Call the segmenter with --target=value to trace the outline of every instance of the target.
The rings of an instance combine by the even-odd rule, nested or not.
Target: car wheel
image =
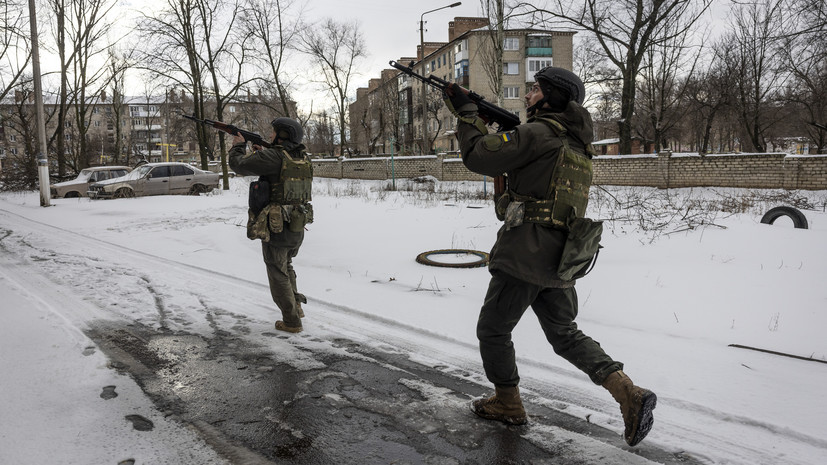
[[[115,198],[130,198],[134,197],[134,191],[128,188],[120,188],[115,192],[114,197]]]
[[[782,216],[788,216],[793,222],[794,227],[800,229],[808,229],[808,222],[805,215],[799,210],[795,208],[786,206],[781,206],[770,209],[761,219],[761,223],[768,224],[773,224],[775,220]]]
[[[80,194],[78,192],[72,191],[71,192],[67,192],[64,196],[64,198],[75,198],[80,197]]]
[[[190,189],[190,195],[199,195],[207,192],[206,186],[199,184],[194,184]]]

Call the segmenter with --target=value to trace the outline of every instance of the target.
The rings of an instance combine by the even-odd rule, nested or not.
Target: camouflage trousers
[[[304,297],[297,292],[296,275],[292,265],[292,258],[297,255],[299,247],[274,247],[262,241],[262,250],[268,278],[272,299],[281,311],[282,319],[287,326],[294,327],[301,327],[300,310],[300,301]]]
[[[623,364],[614,360],[605,353],[598,343],[578,329],[574,321],[578,311],[577,295],[574,287],[564,288],[546,288],[525,282],[504,273],[494,271],[486,297],[478,319],[477,330],[484,370],[489,381],[498,386],[515,386],[519,384],[519,378],[512,339],[512,331],[530,305],[534,311],[547,339],[556,353],[587,374],[595,384],[601,384],[608,375],[623,368]]]

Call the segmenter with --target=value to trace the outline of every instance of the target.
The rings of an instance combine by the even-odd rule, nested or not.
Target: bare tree
[[[793,0],[795,20],[791,23],[799,27],[798,32],[784,37],[780,51],[785,67],[791,75],[784,92],[784,101],[796,106],[798,111],[793,112],[793,119],[797,121],[800,133],[806,134],[816,148],[815,153],[827,153],[827,9],[823,1],[815,2],[808,0]]]
[[[640,102],[637,121],[641,135],[653,141],[655,150],[659,151],[666,148],[666,138],[678,125],[684,115],[683,111],[679,108],[699,59],[701,48],[691,46],[688,34],[675,34],[667,27],[660,31],[673,38],[665,41],[660,41],[646,51],[642,65],[642,77],[639,81],[638,93]],[[679,134],[672,134],[673,138],[680,140]],[[674,27],[675,23],[668,25]]]
[[[21,152],[17,147],[7,150],[6,157],[3,163],[3,169],[0,173],[0,186],[4,190],[22,190],[35,189],[38,183],[36,135],[36,117],[34,109],[34,92],[32,88],[31,76],[21,76],[21,83],[15,89],[15,96],[12,107],[6,107],[11,111],[4,115],[3,129],[5,134],[9,139],[21,142],[23,147]]]
[[[246,0],[246,7],[242,16],[242,21],[252,40],[251,47],[264,54],[260,57],[261,66],[265,73],[258,81],[263,88],[267,89],[268,93],[278,96],[279,112],[282,116],[295,117],[291,112],[289,103],[290,99],[288,90],[290,86],[290,80],[285,78],[284,66],[296,44],[297,34],[302,27],[301,18],[303,11],[302,7],[294,7],[294,0]]]
[[[490,92],[495,96],[497,106],[503,106],[503,56],[505,36],[505,28],[508,17],[506,10],[505,0],[480,0],[480,7],[483,15],[489,19],[488,28],[488,38],[491,46],[480,48],[482,58],[481,63],[488,80]]]
[[[357,75],[357,62],[366,55],[363,37],[357,22],[346,23],[329,18],[317,26],[305,28],[305,34],[301,37],[302,45],[302,51],[314,59],[318,64],[319,78],[310,80],[321,84],[326,88],[335,102],[335,110],[338,121],[339,137],[342,155],[349,150],[347,142],[347,124],[349,96],[352,78]]]
[[[736,4],[733,11],[732,32],[727,38],[734,46],[732,60],[727,63],[732,66],[735,88],[733,103],[751,149],[760,152],[765,151],[769,129],[778,122],[781,116],[774,101],[784,82],[785,76],[780,67],[779,53],[780,39],[779,32],[784,30],[784,25],[788,19],[785,0],[758,0],[750,3]]]
[[[315,154],[325,154],[331,157],[335,155],[335,139],[336,127],[328,112],[323,110],[305,121],[305,127],[306,131],[305,138],[305,144],[309,152]]]
[[[676,35],[685,34],[698,20],[713,0],[548,0],[540,7],[528,2],[520,3],[517,7],[531,24],[542,24],[548,21],[562,21],[594,34],[599,42],[606,56],[618,69],[622,77],[620,116],[618,123],[618,132],[620,139],[620,152],[631,153],[631,125],[635,110],[636,83],[646,51],[657,44],[670,40]]]
[[[31,50],[26,29],[26,17],[22,13],[23,9],[22,2],[13,0],[2,3],[0,17],[0,102],[4,99],[8,94],[23,78],[23,74],[31,59]]]
[[[712,140],[714,123],[730,103],[733,93],[732,68],[727,64],[732,58],[731,43],[725,38],[711,47],[710,62],[697,73],[688,78],[685,99],[688,116],[697,120],[697,128],[694,132],[697,143],[696,146],[699,153],[704,154],[709,153]]]

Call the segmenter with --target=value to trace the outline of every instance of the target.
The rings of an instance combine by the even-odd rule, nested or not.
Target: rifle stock
[[[185,118],[207,126],[209,126],[232,135],[241,135],[247,142],[264,147],[269,148],[273,146],[273,144],[264,140],[259,134],[244,130],[232,125],[208,119],[199,119],[193,116],[182,114],[181,116]]]

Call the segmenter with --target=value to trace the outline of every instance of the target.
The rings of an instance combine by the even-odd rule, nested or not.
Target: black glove
[[[466,105],[474,103],[469,97],[465,90],[455,83],[451,83],[447,88],[443,90],[443,96],[446,106],[451,113],[458,116],[458,111]],[[468,111],[468,107],[463,110]],[[476,111],[476,108],[472,109]]]

